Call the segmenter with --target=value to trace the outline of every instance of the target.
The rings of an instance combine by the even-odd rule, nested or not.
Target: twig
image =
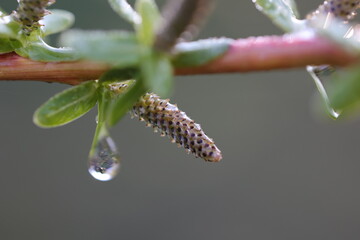
[[[219,58],[202,66],[181,68],[176,68],[174,72],[178,75],[207,74],[238,72],[244,72],[303,67],[307,65],[313,65],[328,64],[336,66],[346,66],[354,63],[358,61],[359,57],[348,52],[336,44],[325,38],[319,37],[312,37],[306,38],[295,35],[286,35],[282,36],[275,36],[253,37],[234,41],[227,52]],[[51,82],[55,82],[75,85],[84,81],[98,79],[101,74],[110,69],[110,66],[102,63],[87,61],[48,63],[33,61],[19,56],[14,53],[0,55],[0,80],[27,80]]]

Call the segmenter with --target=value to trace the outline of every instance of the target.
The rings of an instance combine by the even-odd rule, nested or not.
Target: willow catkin
[[[159,130],[162,136],[167,135],[172,141],[177,143],[179,146],[183,146],[189,153],[192,152],[197,157],[203,158],[205,161],[216,162],[222,159],[221,151],[216,146],[212,139],[209,138],[203,131],[200,126],[187,116],[184,112],[179,110],[177,106],[172,104],[167,100],[160,99],[156,94],[147,93],[133,106],[132,115],[137,117],[141,120],[146,122],[148,126],[152,126],[156,131]]]
[[[46,10],[46,7],[54,3],[56,1],[54,0],[18,0],[19,4],[16,10],[12,14],[14,18],[22,24],[23,29],[26,34],[30,34],[30,32],[37,29],[41,26],[39,23],[39,21],[50,12]]]
[[[345,21],[348,21],[354,18],[356,14],[357,9],[360,8],[360,1],[358,0],[328,0],[330,1],[326,1],[315,10],[315,11],[306,17],[309,19],[314,19],[318,17],[320,15],[324,15],[329,13],[336,17],[341,19]]]

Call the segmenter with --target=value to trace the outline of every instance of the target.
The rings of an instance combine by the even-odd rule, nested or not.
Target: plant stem
[[[352,54],[330,40],[317,36],[304,38],[298,35],[273,36],[253,37],[234,41],[227,52],[222,56],[202,66],[178,68],[174,70],[177,75],[210,74],[219,73],[244,72],[304,67],[308,65],[316,65],[327,64],[337,66],[346,66],[354,63],[358,61],[359,57]],[[49,63],[33,61],[19,56],[14,53],[9,53],[0,55],[0,80],[27,80],[51,82],[55,82],[75,85],[84,81],[97,79],[105,72],[110,69],[109,65],[102,63],[87,61]]]

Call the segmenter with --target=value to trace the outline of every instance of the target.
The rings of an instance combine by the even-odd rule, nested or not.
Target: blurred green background
[[[1,133],[0,146],[1,159],[0,190],[0,239],[9,240],[137,239],[176,240],[192,239],[301,240],[337,239],[356,240],[360,238],[360,160],[360,124],[359,120],[337,122],[314,115],[314,99],[315,87],[310,77],[303,69],[241,74],[177,77],[172,101],[200,124],[210,137],[214,138],[224,157],[221,163],[206,163],[189,155],[139,122],[126,117],[112,132],[122,155],[122,169],[118,176],[111,182],[98,182],[87,173],[87,157],[95,127],[95,111],[64,127],[47,130],[37,128],[32,122],[33,111],[52,95],[69,86],[34,82],[0,82]],[[281,33],[270,21],[255,9],[252,1],[220,0],[200,38],[219,36],[238,38]],[[130,28],[112,12],[106,1],[93,0],[81,1],[59,0],[53,7],[72,11],[76,16],[75,28],[90,29],[103,29]],[[316,7],[321,1],[304,0],[297,3],[303,16]],[[2,1],[1,6],[10,11],[16,7],[16,0]]]

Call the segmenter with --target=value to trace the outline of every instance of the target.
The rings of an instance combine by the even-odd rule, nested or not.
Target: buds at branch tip
[[[348,21],[354,18],[356,14],[357,9],[360,8],[360,1],[358,0],[328,0],[318,7],[318,9],[314,11],[314,12],[307,16],[308,19],[313,19],[317,18],[317,16],[321,15],[330,14],[345,21]]]
[[[147,93],[133,106],[132,115],[138,117],[140,120],[153,127],[155,131],[159,131],[162,136],[168,135],[172,142],[176,142],[178,146],[182,146],[186,149],[188,153],[192,152],[197,157],[203,158],[205,161],[216,162],[220,161],[222,158],[221,151],[216,146],[212,139],[211,139],[204,133],[199,124],[196,123],[183,112],[179,110],[177,106],[170,103],[168,99],[166,100],[160,99],[156,94]]]
[[[24,32],[27,34],[30,34],[30,32],[37,29],[41,26],[39,22],[43,17],[49,13],[49,11],[45,9],[47,8],[45,7],[49,6],[55,2],[55,0],[18,0],[19,4],[17,10],[12,13],[13,17],[22,24]]]

